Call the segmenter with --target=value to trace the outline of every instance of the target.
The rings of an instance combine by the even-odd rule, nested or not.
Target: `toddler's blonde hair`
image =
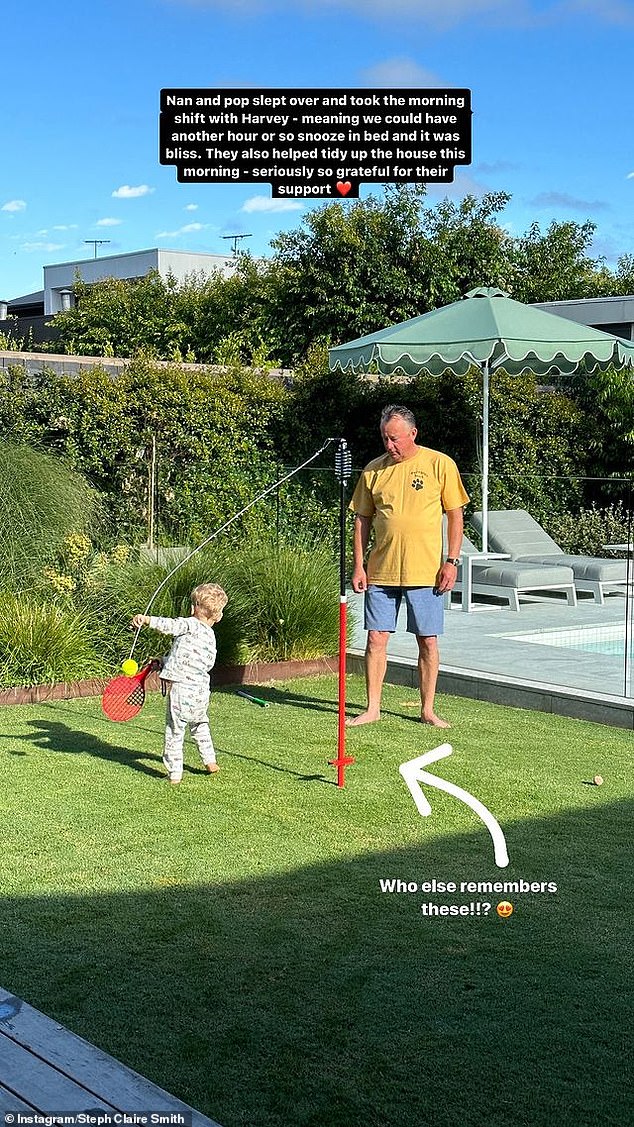
[[[211,617],[224,608],[228,601],[228,596],[222,587],[214,583],[203,583],[194,588],[191,594],[191,601],[194,607],[199,608],[204,612],[207,617]]]

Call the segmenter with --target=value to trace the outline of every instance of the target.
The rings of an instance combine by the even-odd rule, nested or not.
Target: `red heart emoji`
[[[345,196],[351,191],[352,185],[350,181],[343,182],[339,181],[336,186],[338,191],[340,195]]]

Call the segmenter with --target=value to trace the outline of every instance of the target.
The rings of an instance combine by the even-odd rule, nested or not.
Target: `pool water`
[[[600,654],[625,659],[625,623],[608,626],[589,626],[566,630],[560,629],[541,631],[528,634],[504,635],[512,640]],[[632,643],[630,638],[629,643],[631,649]]]

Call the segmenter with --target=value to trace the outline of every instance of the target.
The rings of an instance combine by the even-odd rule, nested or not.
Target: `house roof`
[[[29,294],[23,295],[7,300],[7,305],[13,308],[18,308],[22,306],[31,305],[38,303],[43,303],[44,299],[44,290],[40,290]]]

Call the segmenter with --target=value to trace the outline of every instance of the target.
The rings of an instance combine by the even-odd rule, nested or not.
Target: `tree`
[[[228,278],[218,274],[208,278],[201,274],[189,276],[176,288],[174,296],[174,316],[187,326],[185,340],[188,348],[199,362],[258,364],[272,355],[267,304],[268,290],[268,265],[254,260],[248,253],[240,253],[237,258],[236,268]]]
[[[458,203],[446,199],[431,207],[423,207],[424,187],[388,187],[382,200],[374,197],[352,203],[335,202],[308,213],[301,228],[281,235],[273,241],[274,257],[267,279],[267,330],[284,362],[292,366],[304,357],[311,345],[341,343],[459,299],[478,285],[495,285],[525,301],[545,300],[600,292],[606,281],[596,261],[585,253],[595,227],[591,224],[553,224],[545,236],[535,224],[526,236],[514,240],[498,218],[512,197],[502,192],[487,193],[481,199],[469,194]]]
[[[533,223],[526,234],[514,240],[512,296],[518,300],[527,303],[574,299],[600,296],[607,280],[598,260],[589,257],[588,252],[596,227],[594,223],[558,222],[552,221],[546,233],[542,233],[538,223]]]
[[[621,482],[629,480],[631,490],[634,483],[634,380],[631,369],[616,370],[612,369],[605,372],[595,372],[575,378],[572,384],[572,392],[583,413],[584,421],[584,432],[582,436],[594,477],[606,479],[611,478]],[[606,482],[596,482],[589,492],[591,500],[611,499],[621,494],[622,486],[614,489]]]
[[[74,281],[75,308],[57,314],[51,323],[60,333],[59,341],[66,351],[89,355],[129,357],[140,351],[152,356],[164,358],[175,358],[184,342],[187,326],[174,315],[174,298],[178,286],[173,278],[164,279],[153,269],[144,277],[134,281],[110,278],[88,285],[78,276]]]
[[[217,271],[210,275],[195,271],[179,282],[171,275],[164,279],[155,269],[137,280],[106,278],[88,286],[78,277],[74,284],[76,304],[73,309],[56,314],[51,323],[60,333],[56,346],[64,351],[90,355],[132,357],[139,354],[161,360],[227,363],[261,361],[270,352],[265,338],[267,321],[266,308],[267,270],[247,255],[239,255],[236,269],[227,278]]]
[[[425,186],[388,186],[382,194],[361,200],[329,202],[308,212],[298,229],[278,235],[272,242],[273,258],[263,263],[241,254],[231,276],[194,274],[180,283],[153,272],[134,282],[109,279],[91,286],[76,280],[77,307],[54,318],[65,350],[129,357],[139,353],[159,359],[260,365],[266,358],[293,368],[305,359],[311,346],[338,344],[458,300],[476,285],[498,286],[523,303],[614,295],[634,290],[634,255],[623,255],[614,271],[589,253],[595,229],[594,223],[553,222],[544,233],[535,222],[523,236],[510,236],[500,217],[511,197],[503,191],[465,197],[458,203],[447,199],[425,207]]]
[[[512,197],[502,192],[491,192],[478,199],[472,195],[467,195],[457,204],[447,198],[432,208],[425,209],[422,216],[423,244],[423,258],[425,262],[425,307],[419,311],[424,312],[460,299],[472,288],[479,286],[497,286],[505,290],[510,288],[513,279],[512,240],[496,218]]]
[[[426,288],[421,283],[421,204],[424,194],[423,187],[387,188],[383,200],[372,196],[362,201],[332,203],[309,212],[300,228],[280,235],[272,241],[274,255],[270,273],[268,298],[269,326],[274,348],[285,364],[293,364],[306,355],[311,344],[330,343],[361,335],[388,323],[416,315],[425,299]]]
[[[605,296],[624,296],[634,293],[634,254],[627,254],[620,257],[617,262],[617,267],[614,275],[610,276]]]

